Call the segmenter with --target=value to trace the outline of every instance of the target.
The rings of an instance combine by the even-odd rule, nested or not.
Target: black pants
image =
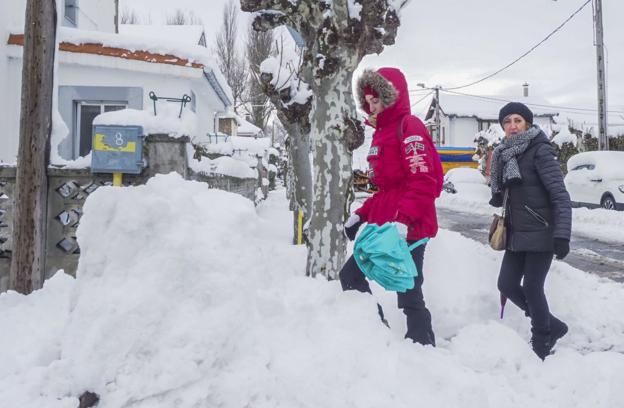
[[[430,344],[435,345],[435,339],[431,322],[431,315],[426,307],[422,291],[422,285],[424,281],[423,274],[423,264],[425,248],[426,244],[413,249],[411,253],[419,274],[415,279],[415,287],[403,293],[397,292],[398,303],[398,307],[402,309],[407,319],[407,332],[405,337],[422,344]],[[356,290],[371,293],[369,284],[352,255],[345,264],[339,274],[341,283],[343,290]]]
[[[550,334],[550,313],[544,290],[544,283],[551,264],[553,256],[553,252],[515,252],[507,250],[504,255],[498,280],[499,291],[526,313],[531,318],[532,332],[536,334]]]

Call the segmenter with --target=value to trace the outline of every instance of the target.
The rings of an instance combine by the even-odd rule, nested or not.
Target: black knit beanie
[[[533,125],[533,114],[531,110],[525,105],[521,103],[517,102],[510,102],[501,109],[499,113],[499,122],[502,127],[503,125],[503,121],[506,116],[513,114],[517,114],[524,118],[527,123]]]

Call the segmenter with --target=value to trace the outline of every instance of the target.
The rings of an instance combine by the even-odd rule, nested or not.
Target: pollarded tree
[[[311,88],[314,95],[310,119],[314,154],[314,202],[308,233],[309,245],[307,274],[313,276],[321,274],[331,279],[335,278],[345,259],[346,242],[341,231],[347,210],[347,195],[350,188],[352,151],[363,143],[363,126],[357,118],[355,103],[352,93],[352,74],[365,55],[382,52],[384,46],[393,44],[400,24],[398,13],[410,0],[240,0],[242,11],[257,13],[252,26],[262,32],[285,24],[293,28],[302,36],[306,46],[302,69],[303,78]]]
[[[312,106],[312,93],[309,87],[300,77],[300,73],[303,57],[301,48],[285,46],[283,34],[276,37],[277,43],[276,50],[277,56],[266,58],[258,68],[258,82],[261,90],[268,98],[275,109],[277,117],[289,135],[287,146],[288,150],[288,166],[286,174],[288,197],[290,201],[290,208],[294,216],[293,222],[294,242],[298,242],[299,224],[298,214],[301,210],[303,218],[305,224],[310,220],[313,197],[312,175],[309,158],[310,148],[310,113]]]

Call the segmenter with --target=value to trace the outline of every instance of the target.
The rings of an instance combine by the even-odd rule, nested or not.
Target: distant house
[[[263,130],[243,118],[239,121],[241,122],[238,128],[238,136],[245,137],[261,138],[265,136]]]
[[[115,34],[116,0],[83,0],[74,3],[66,0],[65,18],[75,22],[77,28],[61,27],[60,33],[58,80],[58,110],[69,134],[58,146],[61,159],[72,160],[90,153],[93,119],[100,113],[127,108],[153,111],[155,102],[149,97],[180,98],[187,94],[192,100],[183,108],[195,111],[197,118],[196,135],[203,137],[215,133],[218,116],[230,114],[233,102],[231,90],[206,48],[200,44],[203,34],[193,25],[190,30],[173,28],[167,38],[136,34]],[[0,38],[0,84],[4,95],[0,102],[0,118],[5,136],[0,139],[0,162],[14,163],[16,159],[19,130],[23,35],[19,28]],[[25,0],[0,3],[0,25],[4,27],[24,27]],[[158,99],[156,109],[162,112],[165,105],[173,103]]]
[[[503,97],[499,96],[487,97],[453,94],[446,93],[441,91],[439,104],[440,110],[440,146],[473,146],[476,132],[487,130],[492,125],[498,125],[498,115],[500,108],[510,101],[517,101],[527,104],[534,113],[534,123],[548,130],[555,123],[554,119],[558,114],[557,110],[549,107],[549,103],[543,99],[534,97]],[[433,97],[425,114],[425,121],[431,133],[434,126],[437,101]]]

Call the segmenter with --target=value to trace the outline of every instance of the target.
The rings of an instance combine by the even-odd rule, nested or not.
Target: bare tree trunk
[[[351,87],[353,71],[349,69],[340,69],[335,74],[320,81],[313,111],[314,173],[314,200],[309,232],[309,246],[307,266],[307,275],[312,276],[320,274],[330,279],[336,279],[339,271],[345,261],[346,241],[342,231],[346,210],[348,192],[351,187],[352,167],[352,153],[349,147],[350,133],[354,131],[354,123],[351,118],[355,110]]]
[[[26,12],[25,39],[23,54],[21,113],[16,185],[14,204],[13,247],[10,272],[9,288],[28,295],[35,288],[41,285],[45,260],[45,240],[47,197],[47,165],[49,160],[50,146],[49,142],[52,125],[52,109],[54,66],[57,15],[56,10],[56,2],[51,0],[44,1],[28,0]]]
[[[299,209],[303,211],[303,223],[306,224],[310,218],[313,196],[313,191],[311,165],[309,158],[309,133],[306,133],[300,124],[288,122],[284,114],[278,111],[277,115],[289,136],[289,142],[288,149],[290,173],[288,183],[290,187],[290,210],[294,213],[293,242],[296,243],[297,233],[297,218]]]

